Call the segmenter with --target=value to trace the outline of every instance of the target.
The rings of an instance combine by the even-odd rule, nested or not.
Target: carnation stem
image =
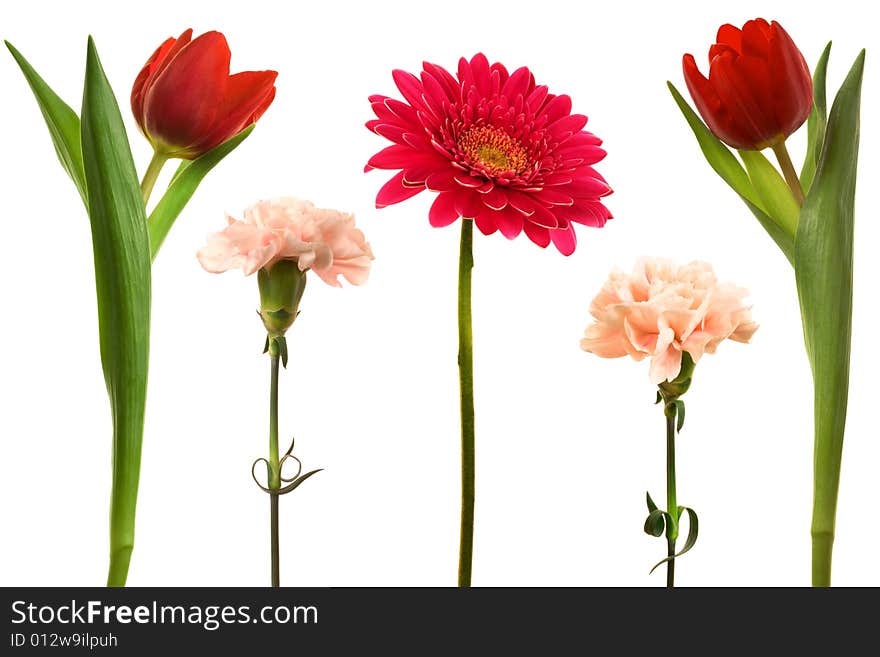
[[[473,393],[472,316],[471,305],[471,283],[473,263],[472,243],[473,239],[473,220],[462,218],[459,270],[458,301],[459,352],[458,357],[460,380],[462,455],[462,490],[458,587],[471,587],[474,518],[475,472],[474,404]]]
[[[785,179],[798,205],[803,207],[804,199],[803,188],[788,151],[784,140],[773,145],[772,148],[776,156],[782,170]]]
[[[671,518],[666,525],[667,551],[668,557],[673,557],[675,553],[675,546],[678,533],[678,511],[676,491],[675,454],[676,407],[674,402],[667,402],[664,407],[664,412],[666,419],[667,463],[667,512]],[[670,558],[667,562],[667,588],[674,588],[675,558]]]
[[[141,183],[141,190],[145,206],[150,198],[153,188],[164,165],[167,161],[168,157],[155,151],[150,161]]]
[[[268,488],[273,491],[280,489],[280,472],[278,438],[278,386],[280,353],[275,341],[270,339],[271,377],[270,392],[269,453],[269,467]],[[278,512],[279,496],[277,492],[272,492],[270,496],[270,529],[271,551],[271,581],[273,587],[280,587],[279,542],[279,516]]]

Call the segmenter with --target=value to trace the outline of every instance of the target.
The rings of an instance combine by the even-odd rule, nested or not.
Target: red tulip
[[[230,51],[224,36],[218,32],[208,32],[191,41],[192,29],[187,29],[178,39],[168,38],[151,56],[135,80],[131,97],[132,110],[139,127],[157,152],[167,157],[194,159],[235,135],[259,119],[274,99],[276,71],[249,71],[230,75]]]
[[[805,122],[812,108],[812,81],[809,69],[802,54],[780,24],[759,18],[746,23],[741,30],[727,23],[719,28],[716,42],[709,50],[710,69],[708,79],[701,74],[692,55],[686,54],[683,58],[684,77],[699,112],[710,129],[720,140],[737,149],[760,150],[782,142]]]

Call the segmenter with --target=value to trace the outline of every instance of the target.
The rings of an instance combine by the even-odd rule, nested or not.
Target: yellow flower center
[[[495,175],[511,172],[519,175],[529,164],[528,154],[519,141],[502,130],[491,126],[474,126],[469,129],[460,137],[458,144],[461,150],[474,166],[483,169],[486,173]]]

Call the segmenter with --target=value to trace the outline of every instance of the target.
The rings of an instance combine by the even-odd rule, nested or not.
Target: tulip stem
[[[670,518],[666,525],[667,551],[669,559],[667,563],[667,588],[674,588],[675,554],[675,548],[678,532],[678,511],[676,489],[675,446],[676,416],[677,409],[674,402],[666,402],[664,409],[666,421],[667,461],[667,512]]]
[[[458,361],[460,377],[461,437],[462,452],[461,473],[462,488],[458,587],[471,587],[473,548],[475,481],[475,459],[473,371],[471,294],[471,283],[473,263],[473,220],[462,218],[460,250],[458,296],[458,313],[459,347]]]
[[[782,170],[785,179],[799,207],[804,205],[804,194],[799,177],[796,171],[786,146],[785,141],[780,141],[772,146],[772,147]]]
[[[141,191],[145,206],[150,198],[153,188],[164,165],[167,161],[168,157],[155,151],[149,163],[141,184]]]
[[[279,496],[277,492],[281,487],[278,439],[278,390],[280,351],[275,341],[270,339],[271,379],[270,387],[269,450],[269,470],[268,487],[270,491],[270,514],[271,568],[271,587],[280,587],[279,510]]]

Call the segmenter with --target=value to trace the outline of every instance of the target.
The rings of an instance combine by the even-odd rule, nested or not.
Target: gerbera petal
[[[460,216],[455,206],[455,194],[447,192],[438,195],[432,205],[429,211],[429,221],[432,226],[437,227],[445,227],[455,222]]]
[[[409,198],[424,190],[424,186],[410,187],[404,185],[403,180],[404,172],[399,172],[386,183],[379,191],[376,198],[376,207],[380,209],[400,202]]]
[[[572,225],[568,225],[567,227],[550,230],[550,236],[551,240],[561,254],[566,256],[570,255],[575,251],[576,245],[576,236]]]

